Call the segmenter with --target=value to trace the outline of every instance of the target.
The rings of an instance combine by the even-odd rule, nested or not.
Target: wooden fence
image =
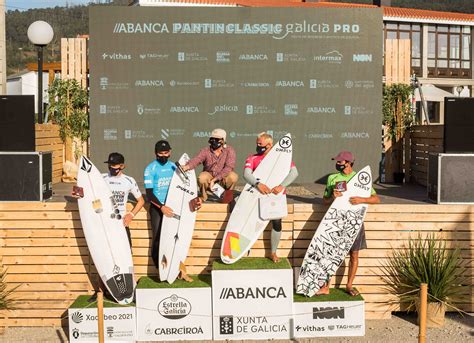
[[[19,286],[15,293],[19,308],[4,313],[6,326],[57,326],[67,324],[66,309],[78,295],[92,292],[97,280],[97,275],[88,252],[82,229],[76,204],[63,202],[50,203],[30,202],[10,203],[0,203],[0,245],[4,263],[8,269],[7,283],[12,287]],[[464,258],[472,259],[474,255],[474,206],[444,205],[376,205],[370,206],[366,221],[366,233],[369,249],[361,251],[359,268],[355,282],[366,300],[366,317],[370,319],[389,318],[392,311],[400,310],[400,304],[390,306],[387,302],[394,299],[384,289],[380,270],[392,248],[397,249],[404,245],[409,237],[415,237],[419,234],[436,233],[451,246],[461,247]],[[219,258],[221,241],[228,216],[227,206],[219,204],[205,204],[198,214],[191,248],[186,262],[190,273],[209,273],[212,262]],[[295,204],[289,206],[289,216],[284,220],[279,255],[288,257],[293,266],[299,266],[314,231],[326,210],[323,205]],[[135,218],[131,226],[134,262],[137,277],[158,274],[149,256],[151,234],[147,214],[143,209]],[[264,256],[270,247],[270,230],[267,229],[251,250],[250,256]],[[335,283],[344,287],[346,280],[348,260],[337,272]],[[459,306],[464,310],[473,311],[473,296],[471,292],[469,301]],[[470,280],[474,281],[472,264],[470,270]]]
[[[52,151],[52,161],[53,183],[57,183],[61,181],[63,166],[63,153],[64,145],[59,135],[59,126],[54,124],[35,124],[36,144],[36,151]]]
[[[428,168],[428,158],[430,153],[439,153],[443,152],[444,125],[418,125],[410,128],[410,131],[406,131],[405,142],[405,163],[410,167],[406,179],[422,185],[427,186]]]
[[[388,85],[395,83],[401,83],[408,84],[410,83],[411,67],[411,45],[409,39],[385,39],[385,60],[384,64],[385,78],[385,83]]]

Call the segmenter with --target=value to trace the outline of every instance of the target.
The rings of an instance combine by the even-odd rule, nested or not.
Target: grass
[[[140,278],[136,289],[164,288],[192,288],[211,287],[211,275],[188,275],[195,281],[191,282],[187,282],[182,280],[176,280],[171,284],[165,281],[163,282],[159,281],[159,278],[155,276],[154,277],[146,276]]]
[[[95,297],[91,295],[81,295],[77,297],[77,298],[74,302],[70,307],[71,308],[97,308],[97,301]],[[135,303],[128,304],[126,305],[122,305],[115,302],[115,301],[104,297],[104,308],[125,307],[131,307],[135,306]],[[93,301],[91,301],[92,299],[93,297]]]
[[[244,270],[275,269],[291,269],[291,266],[287,258],[281,258],[279,263],[275,263],[267,258],[246,257],[248,258],[243,258],[236,262],[232,264],[226,264],[221,261],[216,261],[213,263],[212,270]]]
[[[321,295],[317,296],[309,297],[299,294],[294,294],[294,302],[323,302],[344,301],[363,301],[364,299],[360,294],[356,296],[350,296],[344,289],[340,288],[330,288],[330,295]]]

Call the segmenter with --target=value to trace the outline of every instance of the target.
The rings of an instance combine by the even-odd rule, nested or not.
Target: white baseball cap
[[[224,139],[222,140],[226,141],[226,131],[222,129],[218,128],[217,128],[213,130],[211,134],[211,137],[215,138]]]

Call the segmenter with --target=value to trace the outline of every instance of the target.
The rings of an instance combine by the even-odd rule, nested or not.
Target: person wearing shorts
[[[338,185],[349,182],[357,173],[352,169],[355,161],[353,154],[348,151],[341,151],[337,156],[331,159],[336,161],[335,169],[339,172],[337,173],[329,175],[323,197],[323,203],[327,205],[331,204],[336,198],[342,196],[342,192]],[[352,296],[356,296],[360,293],[353,287],[353,282],[357,271],[359,258],[359,251],[367,248],[364,225],[363,224],[349,252],[350,257],[348,278],[346,286],[346,292]],[[370,197],[351,197],[349,201],[352,205],[361,204],[377,204],[381,201],[372,186]],[[318,293],[318,295],[325,294],[329,294],[329,279],[325,286],[322,287]]]

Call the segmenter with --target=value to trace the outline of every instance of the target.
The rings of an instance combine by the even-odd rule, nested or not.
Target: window
[[[434,77],[446,77],[471,78],[471,58],[470,54],[471,46],[471,28],[467,26],[447,25],[428,25],[428,64],[427,62],[429,76]]]
[[[440,123],[440,108],[441,102],[427,101],[426,104],[428,115],[428,116],[430,123]],[[416,104],[416,119],[418,123],[427,124],[425,115],[424,111],[422,107],[421,101],[417,101]]]
[[[421,50],[422,52],[421,43],[421,25],[417,24],[403,23],[388,22],[384,24],[384,39],[411,39],[411,62],[412,72],[420,76],[422,71],[421,66]]]

